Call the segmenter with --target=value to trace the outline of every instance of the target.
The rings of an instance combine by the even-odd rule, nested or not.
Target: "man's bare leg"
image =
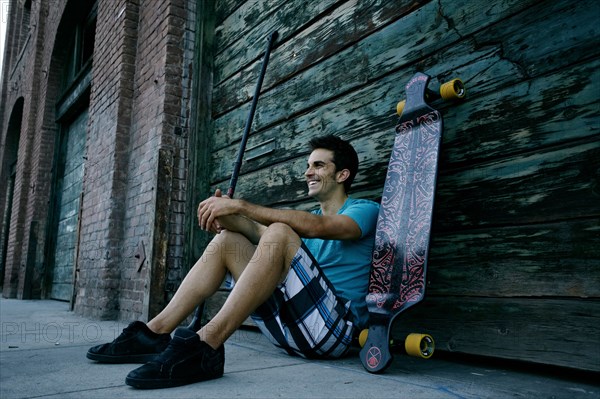
[[[268,227],[262,236],[254,255],[246,265],[240,268],[239,264],[231,271],[236,279],[236,284],[221,309],[210,322],[201,329],[198,333],[201,339],[215,349],[223,344],[258,306],[265,302],[274,291],[279,283],[286,277],[293,258],[301,244],[299,236],[287,225],[277,223]]]
[[[198,303],[219,287],[226,270],[230,271],[236,280],[236,284],[222,308],[210,322],[196,333],[184,328],[176,330],[174,336],[162,353],[127,375],[125,384],[138,388],[165,388],[218,378],[223,375],[225,358],[223,343],[259,305],[265,301],[274,291],[277,285],[286,275],[292,260],[300,245],[300,238],[291,228],[283,224],[274,224],[265,229],[254,252],[248,257],[243,247],[226,247],[225,243],[243,242],[249,243],[243,236],[226,233],[215,241],[222,244],[215,254],[196,264],[195,269],[189,274],[171,302],[152,322],[155,326],[161,324],[160,328],[174,329],[191,310]]]
[[[195,264],[186,276],[168,305],[155,317],[146,324],[154,333],[170,333],[193,311],[195,307],[216,292],[222,283],[227,271],[230,271],[236,280],[249,262],[256,249],[245,237],[237,233],[223,232],[216,236],[206,248],[203,255]]]

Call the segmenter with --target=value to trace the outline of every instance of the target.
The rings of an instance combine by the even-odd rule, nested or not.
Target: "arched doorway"
[[[86,147],[92,59],[95,35],[96,17],[96,6],[93,1],[81,2],[70,1],[65,12],[65,20],[61,22],[57,36],[55,52],[63,52],[52,57],[63,61],[52,66],[60,69],[60,92],[56,106],[56,121],[58,125],[54,165],[52,197],[47,239],[46,262],[48,266],[46,270],[46,296],[52,299],[72,301],[77,270],[77,260],[82,197],[86,155]],[[64,48],[59,48],[63,43],[70,43]]]

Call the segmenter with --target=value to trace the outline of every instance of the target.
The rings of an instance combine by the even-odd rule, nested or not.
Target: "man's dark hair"
[[[344,182],[344,186],[346,193],[348,193],[358,171],[358,166],[359,162],[357,153],[350,143],[334,135],[327,135],[320,137],[314,138],[309,141],[309,145],[313,151],[316,149],[325,149],[333,152],[333,161],[336,167],[336,172],[344,169],[348,169],[350,173],[349,177]]]

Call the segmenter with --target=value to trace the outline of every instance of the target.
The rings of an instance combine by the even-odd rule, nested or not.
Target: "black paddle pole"
[[[235,160],[233,171],[231,176],[230,185],[227,192],[227,196],[233,198],[234,193],[237,182],[243,159],[248,138],[251,128],[260,92],[266,71],[272,47],[278,36],[278,32],[274,31],[269,37],[262,64],[258,80],[256,86],[250,109],[243,133],[236,161]]]
[[[260,72],[251,105],[248,117],[246,122],[237,156],[231,176],[230,185],[227,192],[227,196],[233,198],[234,193],[242,163],[243,158],[247,142],[254,116],[260,92],[266,71],[272,47],[278,36],[278,32],[274,31],[269,37]],[[203,303],[197,307],[194,317],[188,328],[197,331],[201,328],[201,321],[204,310],[204,303]]]

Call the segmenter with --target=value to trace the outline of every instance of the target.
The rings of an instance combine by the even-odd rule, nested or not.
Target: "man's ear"
[[[343,169],[340,171],[336,172],[336,179],[337,183],[342,183],[350,177],[350,171],[347,169]]]

